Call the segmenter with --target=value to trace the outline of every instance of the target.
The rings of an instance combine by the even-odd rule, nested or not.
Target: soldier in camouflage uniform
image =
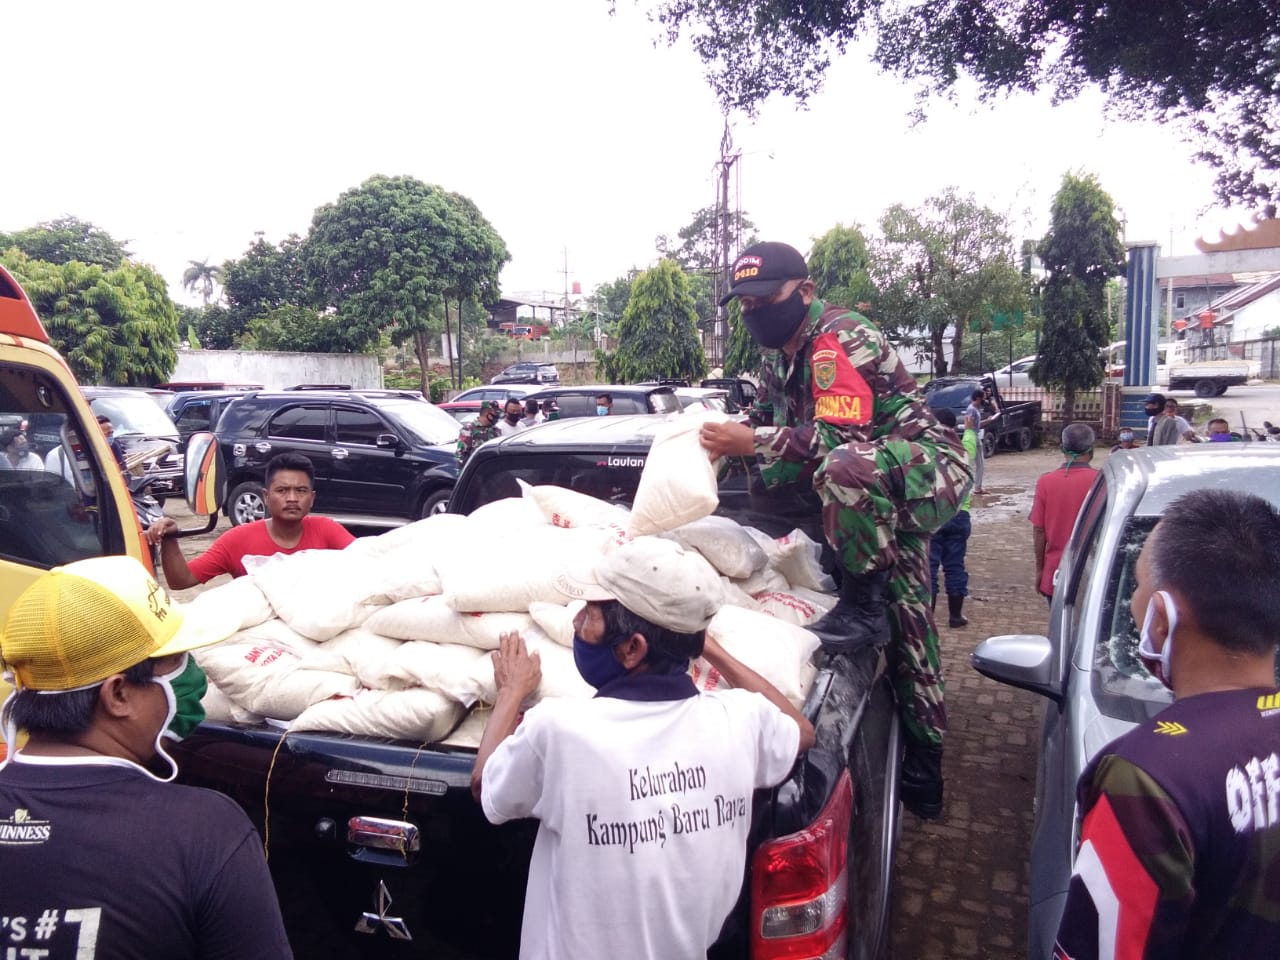
[[[1137,652],[1152,673],[1174,692],[1175,703],[1102,749],[1079,778],[1080,844],[1052,956],[1068,958],[1249,958],[1275,956],[1280,937],[1280,703],[1274,671],[1280,624],[1280,516],[1272,504],[1254,495],[1222,489],[1198,489],[1169,504],[1139,553],[1129,611],[1142,633]]]
[[[498,403],[494,401],[482,401],[478,415],[474,420],[462,427],[458,437],[456,455],[460,471],[473,451],[482,444],[501,435],[497,424],[500,414]]]
[[[763,458],[762,476],[767,484],[811,483],[822,501],[824,532],[842,567],[840,603],[812,628],[830,651],[839,652],[890,637],[888,652],[900,712],[907,736],[902,781],[902,801],[920,816],[937,817],[942,809],[941,753],[946,722],[937,633],[932,614],[928,561],[929,536],[953,516],[973,480],[958,438],[935,421],[909,372],[877,327],[858,313],[817,301],[803,256],[787,244],[761,243],[744,250],[735,263],[730,297],[740,297],[745,325],[760,345],[771,350],[761,372],[762,388],[748,424],[707,424],[701,441],[712,456],[756,454]]]

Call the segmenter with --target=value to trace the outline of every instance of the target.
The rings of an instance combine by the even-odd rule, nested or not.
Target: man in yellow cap
[[[185,669],[188,651],[227,638],[235,625],[185,619],[182,609],[134,558],[113,556],[85,560],[51,570],[28,587],[11,607],[0,637],[0,662],[16,687],[1,711],[6,742],[15,745],[19,728],[27,732],[29,741],[0,764],[0,905],[0,941],[18,956],[213,958],[290,958],[277,900],[254,828],[234,801],[209,790],[169,784],[178,770],[162,746],[162,734],[180,708],[172,683]]]

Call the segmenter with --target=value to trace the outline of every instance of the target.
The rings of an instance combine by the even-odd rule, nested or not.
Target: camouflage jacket
[[[1082,815],[1080,845],[1053,956],[1085,960],[1104,956],[1149,960],[1159,958],[1272,956],[1280,937],[1280,836],[1280,693],[1265,688],[1204,693],[1182,699],[1103,749],[1081,776],[1076,798]]]
[[[781,350],[766,358],[761,373],[761,391],[749,414],[755,430],[755,450],[767,462],[761,473],[769,485],[793,482],[814,470],[832,449],[847,443],[875,441],[890,437],[952,445],[956,458],[963,458],[963,451],[933,417],[915,381],[878,327],[857,312],[815,301],[809,308],[807,336],[802,346],[790,360]]]
[[[473,451],[488,440],[501,436],[497,424],[487,427],[482,425],[478,420],[474,420],[462,427],[458,437],[456,453],[459,469],[463,466]]]

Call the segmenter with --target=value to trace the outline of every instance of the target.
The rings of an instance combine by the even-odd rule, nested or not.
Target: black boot
[[[942,748],[919,744],[908,736],[900,776],[900,798],[903,804],[910,812],[923,819],[936,819],[941,816],[943,795]]]
[[[888,639],[888,623],[885,610],[885,589],[890,571],[876,571],[859,575],[845,574],[840,589],[840,597],[835,607],[808,628],[818,636],[824,648],[831,653],[847,653],[867,645],[883,645]]]
[[[968,624],[968,620],[963,616],[962,611],[965,597],[962,595],[952,595],[948,594],[949,616],[949,627],[954,628],[964,627]]]

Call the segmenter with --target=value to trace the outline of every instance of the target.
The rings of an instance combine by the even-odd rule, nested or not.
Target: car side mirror
[[[376,447],[383,449],[395,449],[401,447],[401,441],[395,434],[378,434],[375,440]]]
[[[1016,634],[988,638],[978,645],[971,655],[971,665],[980,673],[999,682],[1030,691],[1060,703],[1062,696],[1061,678],[1055,675],[1051,643],[1045,636]]]
[[[209,517],[209,522],[204,530],[183,531],[183,535],[210,531],[216,526],[219,510],[225,495],[226,477],[225,466],[220,447],[213,433],[199,432],[191,435],[188,440],[184,463],[184,486],[188,508],[193,515]]]

